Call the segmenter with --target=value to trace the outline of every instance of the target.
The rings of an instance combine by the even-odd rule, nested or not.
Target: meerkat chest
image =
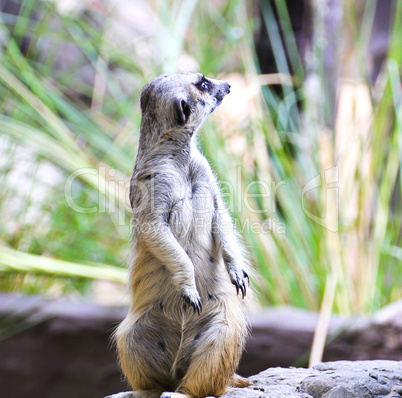
[[[191,164],[188,173],[181,183],[181,189],[177,191],[177,197],[170,213],[169,223],[177,239],[189,240],[187,239],[203,240],[207,239],[211,236],[213,216],[215,211],[213,186],[206,169],[205,171],[201,165]]]

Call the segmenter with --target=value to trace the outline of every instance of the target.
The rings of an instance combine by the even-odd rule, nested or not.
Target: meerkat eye
[[[196,83],[195,84],[195,85],[199,90],[204,91],[210,91],[211,87],[211,82],[209,82],[203,75],[200,80]]]
[[[210,87],[209,82],[205,80],[201,82],[200,87],[205,90],[208,91],[209,91]]]

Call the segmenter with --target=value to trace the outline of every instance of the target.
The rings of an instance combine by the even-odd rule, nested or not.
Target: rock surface
[[[311,369],[293,368],[287,369],[274,367],[249,378],[253,383],[250,387],[242,389],[235,389],[220,398],[361,398],[402,397],[402,362],[379,360],[376,361],[358,361],[354,362],[344,361],[321,363]]]
[[[273,367],[287,367],[291,366],[302,367],[307,366],[309,350],[312,344],[315,328],[318,321],[318,313],[287,306],[265,308],[250,314],[249,319],[252,331],[251,335],[247,342],[245,351],[242,357],[238,372],[240,374],[247,377],[258,373],[265,369]],[[329,335],[337,335],[341,330],[345,329],[345,323],[351,320],[333,316],[329,326]],[[341,359],[349,360],[350,359],[358,359],[354,357],[334,357],[330,355],[324,361],[331,361]],[[364,359],[395,359],[397,358],[381,357],[361,358]],[[349,344],[349,351],[352,349]],[[402,354],[399,359],[402,360]]]
[[[264,369],[277,366],[286,367],[292,366],[301,367],[306,367],[315,329],[318,319],[317,313],[286,306],[277,307],[264,309],[250,315],[250,324],[253,331],[246,345],[239,368],[239,374],[246,376],[256,374]],[[323,359],[326,362],[342,360],[375,360],[379,359],[401,361],[402,357],[402,299],[383,308],[372,316],[346,317],[332,316],[329,328],[329,342],[325,348]]]

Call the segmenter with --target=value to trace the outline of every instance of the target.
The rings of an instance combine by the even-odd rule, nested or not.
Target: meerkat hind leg
[[[243,331],[236,329],[236,325],[231,323],[229,318],[225,317],[224,321],[211,319],[207,326],[199,333],[200,335],[190,343],[180,355],[184,358],[190,358],[190,363],[180,384],[177,389],[178,392],[189,394],[180,397],[194,397],[219,396],[226,392],[228,387],[236,380],[234,373],[240,358],[242,340],[236,337]],[[213,344],[213,349],[211,349],[211,341]]]

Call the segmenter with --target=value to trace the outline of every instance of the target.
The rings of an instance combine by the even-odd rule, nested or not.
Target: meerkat
[[[222,395],[230,386],[243,387],[250,385],[248,380],[235,374],[248,332],[246,313],[251,291],[247,291],[250,272],[229,213],[223,202],[217,180],[208,162],[196,146],[196,134],[203,122],[221,103],[230,90],[228,82],[208,78],[197,74],[172,74],[159,76],[145,86],[140,99],[142,117],[138,152],[130,187],[130,200],[133,211],[133,243],[131,264],[129,270],[129,288],[131,303],[128,314],[116,330],[115,337],[122,370],[133,391],[116,394],[109,397],[120,398],[197,398]]]

